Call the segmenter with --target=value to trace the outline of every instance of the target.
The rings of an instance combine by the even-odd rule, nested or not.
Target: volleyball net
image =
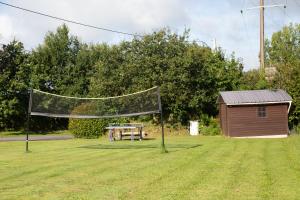
[[[154,87],[146,90],[124,95],[111,97],[91,98],[86,98],[66,96],[58,95],[36,90],[35,89],[31,91],[31,103],[29,107],[29,111],[30,115],[63,118],[102,118],[125,117],[143,115],[147,114],[160,113],[160,96],[158,87]]]

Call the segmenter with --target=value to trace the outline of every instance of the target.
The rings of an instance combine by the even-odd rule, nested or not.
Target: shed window
[[[266,117],[266,107],[265,106],[262,106],[258,107],[258,117]]]

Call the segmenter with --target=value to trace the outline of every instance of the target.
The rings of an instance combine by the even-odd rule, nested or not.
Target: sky
[[[214,42],[225,51],[226,55],[229,56],[234,52],[235,56],[241,59],[245,71],[255,68],[258,68],[259,64],[258,56],[259,52],[259,9],[246,10],[249,8],[254,7],[259,5],[259,0],[108,0],[39,0],[0,0],[0,1],[51,15],[76,21],[95,26],[126,32],[140,34],[150,33],[165,27],[170,28],[174,33],[182,34],[185,29],[190,29],[190,39],[195,40],[204,41],[208,46],[213,47]],[[14,39],[14,38],[24,43],[25,48],[29,50],[42,43],[45,36],[49,31],[55,31],[63,22],[8,7],[0,4],[0,43],[7,43]],[[265,37],[270,38],[274,32],[279,31],[282,27],[291,23],[300,23],[300,0],[265,0],[265,5],[286,4],[286,8],[281,7],[265,8]],[[71,33],[79,37],[81,41],[88,43],[104,43],[115,44],[122,40],[129,40],[133,37],[94,29],[67,23]]]

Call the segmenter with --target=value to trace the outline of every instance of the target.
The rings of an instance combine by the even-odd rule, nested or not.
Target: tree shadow
[[[137,149],[161,149],[161,146],[156,144],[121,144],[117,142],[113,142],[110,144],[105,144],[87,145],[78,147],[78,148],[95,149]],[[195,148],[202,146],[202,144],[166,144],[166,149],[168,149],[168,152],[174,152],[180,150],[190,149]]]
[[[124,138],[123,136],[122,140],[118,139],[114,139],[116,140],[114,142],[129,141],[131,141],[131,138],[130,137],[126,137]],[[157,139],[155,138],[150,138],[146,137],[148,138],[143,138],[142,141],[155,140]],[[138,141],[141,139],[137,138],[134,138],[134,141]]]

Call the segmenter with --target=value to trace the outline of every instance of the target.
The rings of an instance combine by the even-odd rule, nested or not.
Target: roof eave
[[[227,103],[225,104],[230,106],[239,105],[252,105],[267,104],[276,104],[289,103],[289,104],[293,102],[291,101],[281,101],[279,102],[257,102],[243,103],[238,103],[234,104],[230,103],[229,104]]]

